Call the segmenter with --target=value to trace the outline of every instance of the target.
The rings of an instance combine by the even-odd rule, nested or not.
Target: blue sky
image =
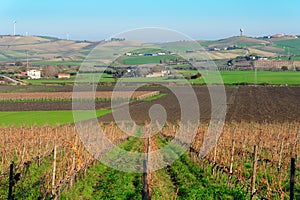
[[[48,35],[63,38],[69,33],[71,39],[90,40],[96,40],[105,39],[112,35],[122,31],[134,28],[149,27],[163,27],[176,30],[184,33],[195,39],[216,39],[228,37],[238,34],[241,27],[245,29],[245,34],[251,36],[258,36],[277,33],[300,34],[300,15],[298,10],[300,7],[300,0],[288,0],[284,1],[274,0],[254,0],[250,1],[236,0],[210,0],[206,1],[196,0],[182,0],[178,1],[172,0],[111,0],[107,1],[95,0],[74,1],[68,0],[0,0],[0,34],[12,34],[13,30],[13,20],[17,20],[17,34],[24,34],[27,32],[31,35]]]

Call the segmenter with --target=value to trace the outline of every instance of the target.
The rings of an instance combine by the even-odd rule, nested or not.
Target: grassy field
[[[71,76],[71,78],[69,79],[61,79],[55,78],[43,79],[31,79],[25,80],[25,82],[36,85],[40,85],[46,83],[55,83],[59,84],[66,83],[74,83],[75,81],[75,80],[78,82],[92,82],[91,78],[94,76],[90,75],[81,74],[80,76],[80,80],[78,79],[76,80],[76,77],[77,76]],[[98,80],[95,78],[94,82],[113,82],[115,81],[113,77],[109,74],[104,73],[100,76],[102,77]]]
[[[131,65],[148,64],[159,64],[160,62],[160,60],[166,60],[175,59],[179,57],[172,55],[163,55],[161,56],[139,56],[123,57],[119,58],[118,61],[119,62],[126,65]]]
[[[72,110],[69,110],[65,111],[31,111],[9,112],[0,112],[1,124],[2,125],[8,126],[10,125],[21,126],[23,125],[28,126],[36,124],[37,125],[47,125],[45,124],[51,125],[73,123],[74,121],[73,117]],[[89,119],[89,117],[94,111],[88,110],[84,110],[86,111],[82,111],[82,118],[79,119],[79,121]],[[99,117],[112,112],[111,110],[96,110],[96,113],[97,117]]]
[[[300,72],[291,71],[287,71],[283,72],[283,71],[278,72],[266,71],[257,71],[257,82],[258,84],[262,83],[275,84],[300,84]],[[229,84],[242,83],[246,82],[247,83],[254,84],[255,82],[255,72],[253,71],[220,71],[220,74],[223,80],[224,84]],[[196,71],[189,71],[186,70],[182,71],[178,71],[184,75],[194,74],[198,72]],[[189,80],[193,83],[203,83],[205,82],[203,78],[202,78],[194,80]],[[201,72],[205,77],[206,73],[207,72],[203,71]],[[214,75],[213,71],[208,73]],[[215,72],[216,76],[218,72]]]
[[[296,61],[300,60],[300,56],[299,55],[297,56],[283,56],[275,58],[270,59],[272,60],[298,60]]]
[[[79,61],[80,60],[76,61],[39,61],[33,62],[33,64],[42,65],[42,66],[51,65],[55,66],[59,65],[70,66],[80,66],[82,62],[83,61]]]
[[[294,54],[299,55],[300,53],[300,48],[299,50],[300,43],[300,39],[293,39],[291,40],[284,40],[273,42],[275,43],[277,47],[282,48],[285,50],[286,54]]]
[[[72,77],[69,79],[60,79],[56,78],[46,79],[29,79],[25,81],[28,83],[33,84],[40,85],[44,83],[72,83],[76,80],[74,79],[76,78]]]
[[[298,72],[291,71],[281,72],[283,71],[278,72],[262,71],[257,71],[257,83],[279,84],[300,84],[300,73]],[[253,71],[222,71],[221,73],[224,83],[227,84],[237,83],[241,82],[254,83],[255,72]]]
[[[280,84],[300,84],[300,72],[290,71],[281,71],[277,72],[267,71],[257,71],[257,83]],[[233,84],[245,82],[252,84],[254,83],[254,71],[220,71],[224,84]],[[117,80],[120,82],[147,82],[151,83],[160,82],[183,82],[183,79],[169,79],[165,77],[152,77],[150,78],[138,77],[136,78],[122,78]],[[36,85],[40,85],[46,82],[49,83],[60,83],[58,84],[67,83],[73,83],[75,80],[75,76],[70,79],[49,79],[29,80],[25,80],[29,83]],[[107,74],[103,74],[103,75],[99,82],[112,82],[116,81],[111,77],[113,76]],[[178,70],[178,72],[185,76],[189,75],[193,75],[198,72],[194,70]],[[197,83],[201,84],[205,83],[203,78],[188,80],[192,83],[197,84]],[[85,82],[91,82],[90,78],[86,80],[82,79]],[[204,76],[207,72],[205,71],[200,71]],[[209,72],[211,74],[218,74],[213,72]],[[96,83],[99,80],[95,80]]]

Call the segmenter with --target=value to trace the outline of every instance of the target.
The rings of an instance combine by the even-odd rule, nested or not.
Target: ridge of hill
[[[67,40],[46,36],[16,36],[2,35],[0,38],[0,62],[14,62],[20,60],[25,61],[28,54],[29,62],[39,64],[66,62],[82,62],[87,55],[96,47],[100,44],[104,43],[103,47],[108,48],[118,48],[118,47],[126,49],[126,47],[154,47],[158,44],[145,44],[135,41],[115,41],[111,42],[99,41],[83,41]],[[294,55],[300,55],[300,39],[298,38],[286,36],[279,38],[255,38],[244,36],[235,36],[218,40],[207,40],[197,41],[207,52],[208,55],[213,59],[230,59],[239,56],[243,56],[251,53],[255,53],[265,57],[272,57]],[[180,41],[177,42],[160,44],[161,47],[169,47],[172,45],[180,44]]]

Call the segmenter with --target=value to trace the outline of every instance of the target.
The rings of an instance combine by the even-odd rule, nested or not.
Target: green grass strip
[[[40,126],[45,125],[54,125],[59,124],[61,125],[69,123],[74,123],[73,115],[72,110],[63,110],[61,111],[29,111],[7,112],[0,112],[0,125],[11,126],[27,126],[36,125]],[[80,121],[90,119],[94,114],[95,113],[97,117],[99,117],[107,114],[112,112],[112,110],[108,110],[105,109],[101,110],[95,110],[97,111],[89,110],[84,110],[80,111],[80,118],[76,120]]]

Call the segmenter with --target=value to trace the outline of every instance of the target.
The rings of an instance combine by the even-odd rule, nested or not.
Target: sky
[[[239,29],[243,27],[245,35],[256,37],[257,36],[270,35],[278,33],[293,34],[300,34],[300,14],[298,10],[300,7],[300,0],[287,0],[283,1],[275,0],[254,0],[250,1],[236,0],[138,0],[28,0],[0,0],[0,35],[13,34],[13,21],[17,20],[16,29],[17,34],[42,35],[66,38],[68,33],[71,40],[100,40],[108,38],[112,35],[131,29],[147,27],[159,27],[171,29],[184,33],[194,39],[218,39],[230,37],[239,34]]]

